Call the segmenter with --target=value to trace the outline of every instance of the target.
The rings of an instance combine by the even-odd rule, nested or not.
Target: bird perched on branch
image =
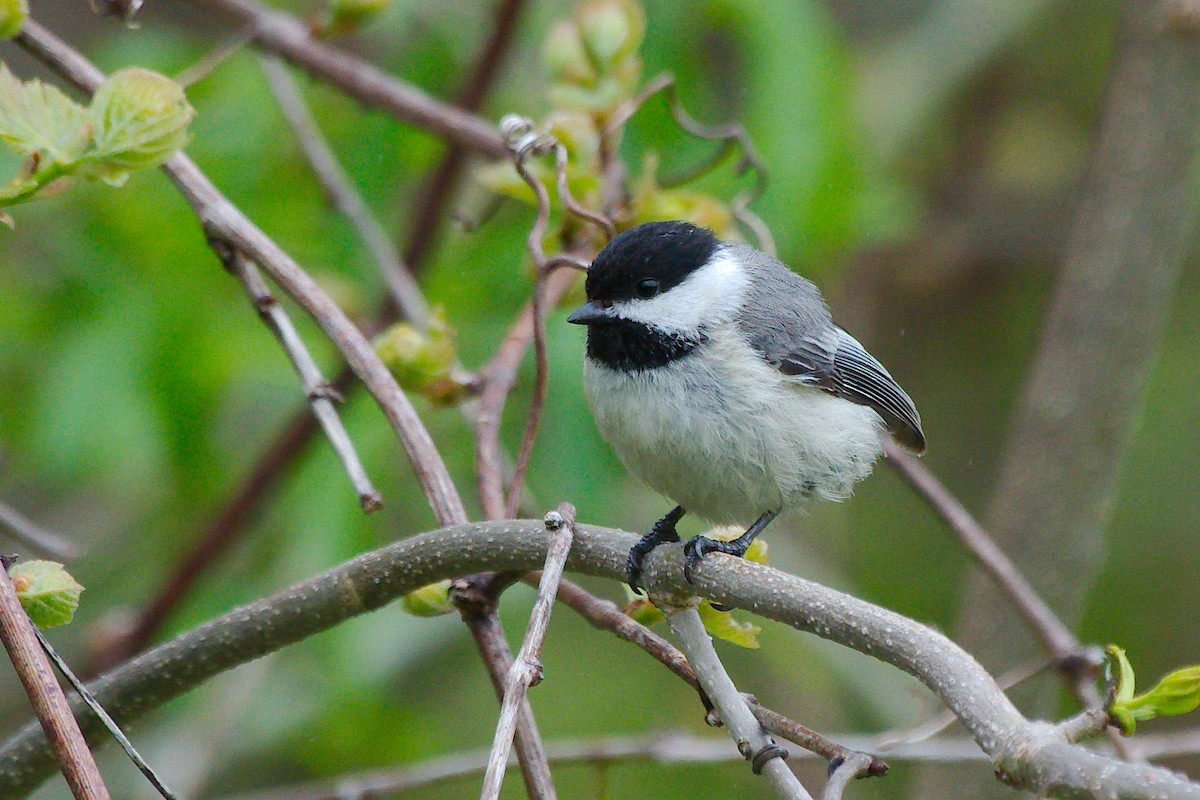
[[[740,556],[777,515],[814,499],[843,500],[870,472],[887,433],[916,454],[926,449],[920,418],[911,398],[855,338],[834,323],[818,289],[774,258],[744,244],[720,242],[711,231],[678,221],[645,223],[618,235],[594,259],[586,278],[587,303],[570,314],[567,321],[588,326],[583,384],[599,430],[631,472],[677,503],[630,551],[627,567],[629,584],[636,590],[645,557],[661,543],[679,541],[676,525],[686,512],[720,524],[750,525],[742,536],[726,543],[698,535],[685,544],[685,576],[690,582],[696,565],[711,551]]]

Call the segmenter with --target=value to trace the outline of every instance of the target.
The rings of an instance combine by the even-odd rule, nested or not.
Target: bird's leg
[[[702,536],[695,536],[686,543],[684,549],[686,558],[684,570],[685,577],[689,584],[693,582],[692,572],[707,553],[720,552],[739,557],[744,555],[753,541],[779,513],[779,511],[768,511],[758,518],[743,535],[731,541],[721,541]]]
[[[637,584],[641,574],[645,557],[660,544],[678,542],[679,536],[676,530],[676,525],[686,512],[682,506],[677,506],[656,522],[650,531],[641,538],[631,549],[628,556],[626,569],[628,583],[635,593],[639,591]]]

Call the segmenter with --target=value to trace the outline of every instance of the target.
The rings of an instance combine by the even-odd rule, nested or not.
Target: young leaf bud
[[[451,405],[461,399],[467,388],[456,374],[457,357],[453,330],[445,320],[444,309],[435,309],[430,318],[426,331],[422,332],[407,323],[397,323],[375,340],[376,353],[393,374],[401,387],[408,391],[421,393],[437,405]]]
[[[597,73],[587,53],[578,27],[570,21],[560,20],[553,25],[547,38],[543,56],[549,79],[553,82],[559,82],[587,86],[593,85],[597,78]]]
[[[28,9],[27,0],[0,0],[0,39],[10,39],[19,33],[28,15]]]
[[[23,608],[37,627],[45,629],[70,622],[79,604],[80,595],[84,588],[65,569],[62,564],[50,561],[34,560],[16,564],[8,572]]]
[[[420,617],[432,617],[445,615],[455,611],[455,607],[449,598],[450,580],[443,580],[420,588],[403,596],[402,601],[402,607],[407,613]]]
[[[584,46],[601,72],[606,71],[619,60],[634,53],[641,44],[645,30],[644,10],[633,0],[590,0],[581,6],[579,13],[579,26]]]
[[[157,73],[139,68],[128,68],[113,74],[96,92],[88,111],[93,128],[93,147],[87,154],[88,163],[82,171],[100,178],[113,185],[122,185],[131,171],[158,166],[188,142],[188,126],[195,114],[179,84]]]

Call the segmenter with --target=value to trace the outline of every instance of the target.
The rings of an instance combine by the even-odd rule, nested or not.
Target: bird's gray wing
[[[779,358],[776,366],[785,374],[795,376],[804,382],[818,387],[836,396],[871,407],[882,417],[890,433],[901,444],[918,453],[924,452],[926,444],[919,415],[912,400],[887,371],[854,337],[839,327],[833,325],[831,330],[818,338],[795,341],[790,353]]]
[[[737,245],[737,256],[752,267],[755,277],[741,311],[741,323],[748,342],[768,362],[785,374],[834,395],[871,408],[878,413],[897,442],[918,453],[925,452],[925,440],[919,415],[912,400],[879,362],[852,336],[834,323],[816,287],[776,260],[748,247]]]

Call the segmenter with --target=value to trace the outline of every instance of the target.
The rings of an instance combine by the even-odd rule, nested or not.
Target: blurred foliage
[[[1025,3],[1020,18],[977,2],[978,29],[1006,35],[925,36],[952,0],[877,4],[837,0],[658,0],[646,3],[640,75],[676,74],[683,106],[704,123],[743,121],[771,172],[757,210],[772,229],[782,258],[822,285],[839,319],[877,354],[918,402],[931,443],[927,463],[976,511],[986,503],[1010,412],[1032,350],[1105,80],[1114,4]],[[191,212],[161,173],[137,173],[120,192],[91,183],[20,209],[17,230],[0,234],[0,496],[43,524],[67,533],[87,550],[70,569],[89,588],[75,623],[53,637],[76,664],[148,598],[303,399],[289,365],[236,284],[213,257]],[[491,690],[465,629],[454,615],[415,619],[396,605],[238,670],[148,716],[134,731],[139,745],[183,796],[196,797],[410,761],[489,745],[496,715]],[[1151,672],[1196,660],[1200,554],[1195,534],[1200,418],[1200,273],[1192,263],[1181,286],[1105,535],[1108,567],[1091,594],[1083,638],[1125,642]],[[401,450],[369,399],[356,392],[343,409],[348,428],[387,507],[366,518],[327,443],[317,438],[273,493],[244,536],[171,621],[167,636],[373,547],[433,525]],[[231,199],[319,279],[364,316],[385,297],[373,267],[349,225],[329,208],[272,100],[252,53],[240,52],[186,92],[196,111],[188,152]],[[953,620],[965,559],[941,525],[885,467],[845,505],[822,505],[770,533],[772,563],[940,626]],[[559,609],[542,656],[547,679],[530,694],[546,739],[678,729],[705,731],[694,693],[645,656]],[[891,667],[765,621],[755,650],[721,646],[740,687],[817,729],[873,731],[910,722],[932,708],[924,691]],[[469,370],[485,362],[528,295],[528,206],[508,201],[489,214],[486,188],[468,185],[452,209],[469,227],[446,225],[420,276],[431,303],[444,306],[459,360]],[[528,483],[543,508],[569,498],[585,521],[643,530],[668,504],[631,480],[595,432],[580,387],[581,334],[557,312],[549,319],[550,397]],[[305,78],[306,96],[357,185],[400,242],[410,239],[426,176],[443,154],[442,143]],[[454,97],[490,24],[491,3],[395,0],[351,37],[336,42],[439,97]],[[61,0],[42,0],[34,16],[78,45],[108,73],[132,65],[175,76],[229,34],[229,28],[192,3],[148,3],[134,31]],[[618,764],[557,772],[562,797],[720,798],[764,791],[742,766]],[[553,102],[542,59],[547,38],[578,6],[564,2],[525,4],[515,44],[485,110],[573,124]],[[630,120],[620,154],[642,183],[706,159],[716,145],[687,136],[656,97]],[[472,435],[460,415],[416,400],[471,509]],[[725,203],[747,185],[729,162],[684,190]],[[100,760],[116,796],[148,797],[136,773],[109,747]],[[502,429],[510,449],[519,441],[531,380],[527,363]],[[895,764],[889,778],[855,785],[857,798],[902,796],[912,768]],[[14,677],[0,670],[4,731],[30,716]],[[523,628],[533,593],[520,585],[507,594],[501,611],[514,642]],[[328,375],[338,362],[318,329],[287,303]],[[2,58],[20,78],[53,79],[9,43]],[[459,798],[477,786],[461,780],[412,797]],[[905,84],[904,105],[869,102],[896,84]],[[903,143],[883,145],[870,131],[904,129]],[[588,581],[588,587],[620,601],[621,587]],[[286,10],[307,18],[316,4],[285,3]],[[57,778],[38,797],[67,797]],[[817,782],[823,768],[812,763],[801,774]],[[514,775],[503,796],[524,796]],[[938,41],[942,51],[899,46]]]

